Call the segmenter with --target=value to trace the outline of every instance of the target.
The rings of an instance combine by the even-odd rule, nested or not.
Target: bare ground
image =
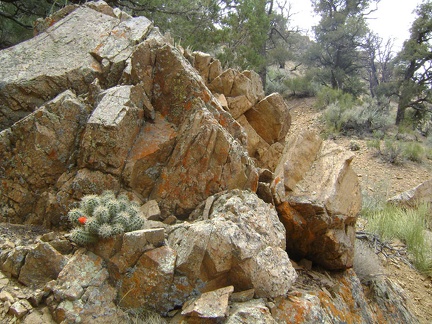
[[[332,140],[349,150],[351,141],[358,143],[360,147],[359,151],[354,151],[355,156],[352,162],[353,169],[357,174],[364,193],[370,195],[377,195],[388,198],[412,188],[427,180],[432,179],[432,160],[426,160],[422,163],[408,162],[401,165],[394,165],[383,161],[375,154],[374,150],[367,147],[367,139],[342,137],[338,137]],[[432,323],[432,279],[421,274],[405,261],[405,257],[387,257],[380,256],[387,276],[402,287],[407,295],[410,309],[418,318],[421,324]],[[321,132],[323,127],[320,117],[321,113],[313,107],[314,99],[296,99],[288,102],[292,118],[291,133],[307,128]],[[397,247],[402,242],[389,242]],[[402,243],[401,250],[405,248]]]

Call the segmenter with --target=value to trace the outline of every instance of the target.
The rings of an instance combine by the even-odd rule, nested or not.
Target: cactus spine
[[[78,208],[71,209],[68,214],[68,218],[75,228],[71,232],[70,239],[80,245],[83,245],[96,242],[99,238],[108,238],[112,236],[135,230],[141,229],[144,224],[144,220],[140,213],[139,205],[129,200],[126,195],[122,195],[117,198],[112,191],[105,191],[101,196],[91,195],[83,197]]]

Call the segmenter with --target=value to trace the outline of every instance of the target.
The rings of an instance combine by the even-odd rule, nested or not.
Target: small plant
[[[377,138],[375,138],[367,142],[368,148],[373,148],[376,152],[376,156],[380,156],[383,161],[393,164],[398,165],[403,164],[404,160],[403,148],[402,144],[398,141],[388,138],[383,141]]]
[[[120,195],[117,199],[112,191],[106,191],[101,195],[90,195],[84,196],[80,203],[79,208],[75,208],[69,211],[68,216],[69,221],[73,224],[74,228],[71,232],[70,239],[76,243],[82,245],[93,243],[100,239],[108,238],[120,234],[140,229],[144,223],[144,219],[141,217],[138,204],[129,200],[126,195]]]
[[[355,98],[351,94],[345,93],[341,90],[337,89],[333,89],[328,87],[323,87],[318,91],[317,96],[316,107],[319,109],[323,109],[334,103],[338,103],[338,105],[344,109],[349,109],[355,105]]]
[[[384,148],[381,149],[381,156],[385,161],[390,163],[393,164],[403,164],[402,146],[399,142],[394,140],[389,139],[385,139],[387,140],[384,140]]]
[[[362,214],[368,221],[367,229],[378,235],[384,240],[399,239],[405,243],[413,263],[417,269],[426,274],[432,275],[432,255],[430,246],[425,236],[425,231],[430,225],[430,206],[426,204],[421,204],[414,208],[405,208],[383,203],[377,208],[363,208]]]
[[[421,144],[419,143],[408,143],[404,146],[403,150],[403,154],[405,158],[409,160],[415,162],[420,163],[422,162],[425,155],[425,150]]]

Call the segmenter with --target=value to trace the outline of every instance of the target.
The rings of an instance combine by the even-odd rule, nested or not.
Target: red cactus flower
[[[83,216],[82,216],[78,218],[78,222],[83,225],[87,222],[87,217]]]

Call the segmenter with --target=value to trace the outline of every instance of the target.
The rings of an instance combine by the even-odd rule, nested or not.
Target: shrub
[[[316,95],[317,89],[316,85],[313,81],[313,76],[310,72],[305,75],[287,79],[284,82],[285,86],[291,91],[291,96],[300,97],[311,97]]]
[[[402,145],[400,142],[390,139],[385,139],[384,142],[384,146],[385,147],[381,148],[380,154],[383,160],[392,164],[403,164]]]
[[[350,108],[354,106],[356,100],[351,94],[345,93],[342,90],[329,88],[330,87],[323,87],[318,91],[317,96],[316,107],[319,109],[323,109],[327,107],[331,104],[338,103],[341,107],[346,108]]]
[[[403,156],[407,159],[411,161],[420,163],[422,162],[425,155],[425,150],[421,144],[419,143],[406,143],[403,148]]]
[[[69,211],[68,218],[74,227],[71,232],[70,236],[71,240],[78,244],[83,245],[96,242],[99,238],[106,238],[126,232],[137,230],[143,227],[144,220],[140,214],[138,203],[131,202],[124,194],[116,198],[113,192],[109,191],[105,191],[101,196],[91,195],[84,196],[79,205],[79,208],[75,208]]]
[[[290,94],[288,94],[286,85],[284,83],[287,78],[289,78],[289,74],[286,70],[282,69],[274,68],[270,68],[267,74],[266,83],[266,94],[268,94],[276,92],[280,93],[283,97],[286,97]]]
[[[374,149],[377,156],[379,156],[383,161],[398,165],[399,164],[403,164],[404,160],[403,151],[403,145],[399,142],[395,140],[388,138],[383,140],[376,138],[368,141],[367,144],[368,147]]]
[[[332,132],[341,133],[345,135],[352,134],[362,135],[366,133],[371,133],[379,131],[383,132],[390,126],[392,122],[389,118],[388,113],[388,106],[379,104],[379,101],[373,99],[356,105],[354,101],[349,100],[337,101],[328,105],[324,112],[324,119],[327,128],[327,132]]]

